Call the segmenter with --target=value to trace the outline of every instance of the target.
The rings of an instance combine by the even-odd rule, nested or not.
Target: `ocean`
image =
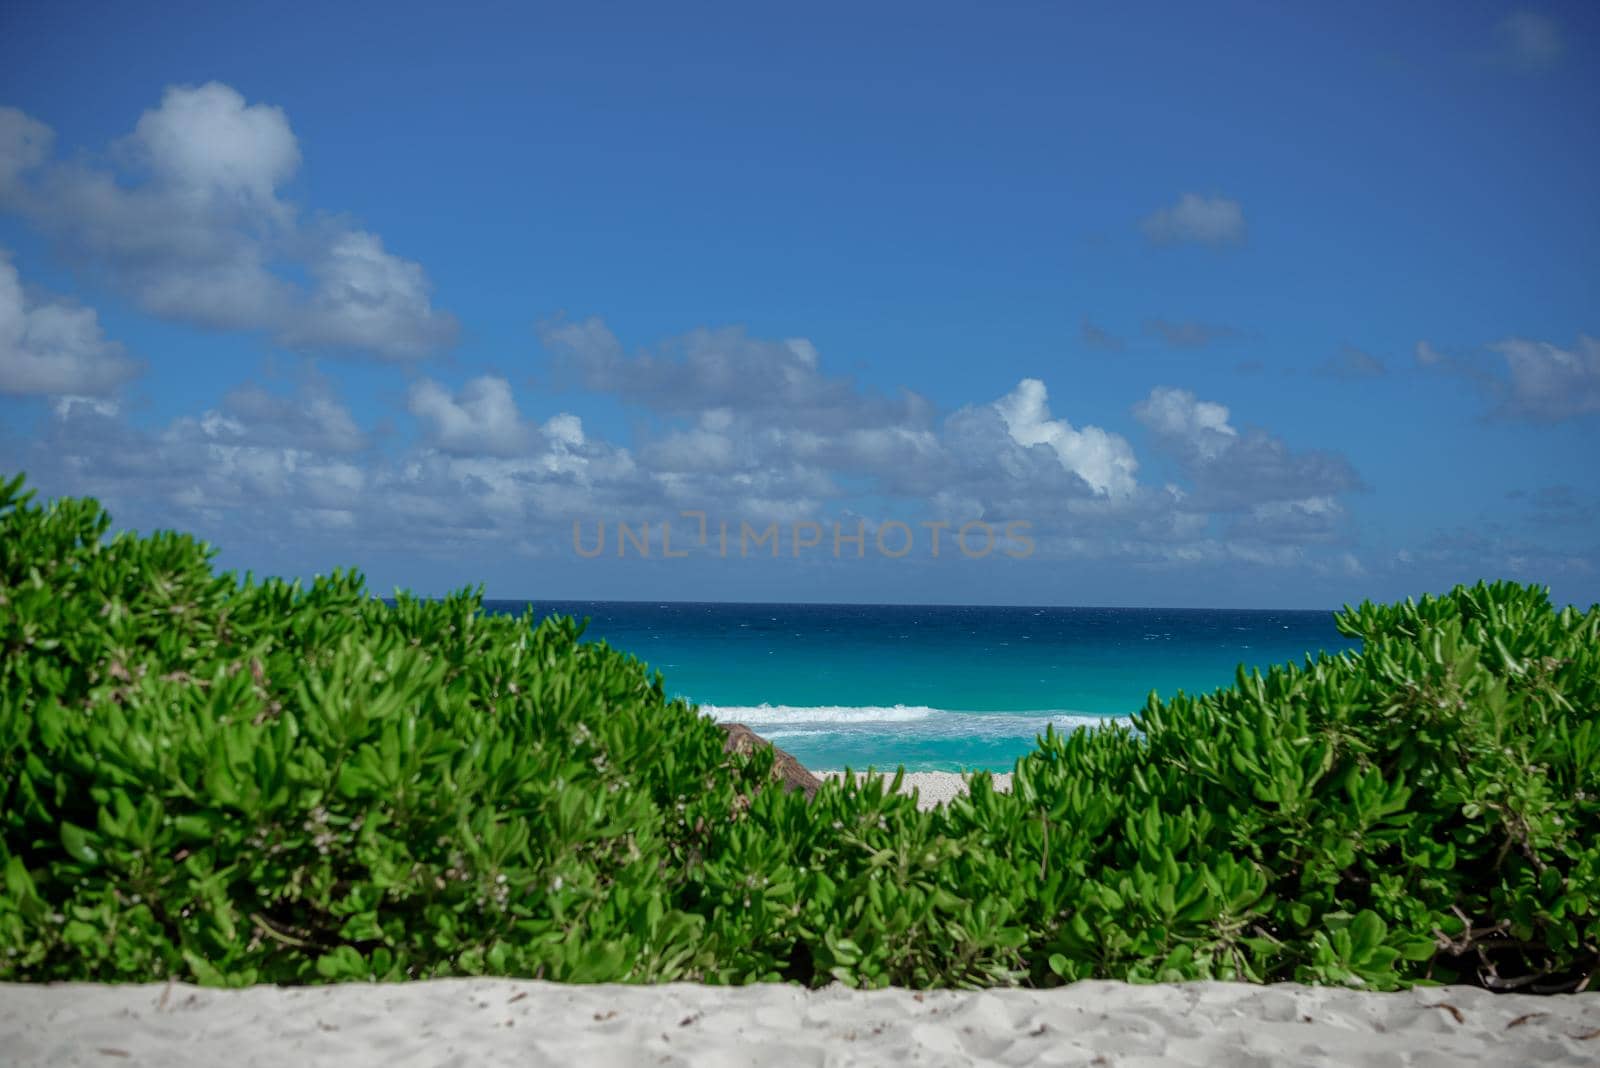
[[[1336,632],[1331,611],[1278,611],[865,605],[486,601],[486,612],[520,614],[531,604],[539,615],[560,614],[590,620],[583,640],[603,640],[661,671],[668,696],[685,697],[717,720],[743,722],[814,770],[906,767],[907,771],[1009,770],[1050,723],[1063,730],[1129,715],[1143,706],[1148,694],[1200,693],[1233,683],[1237,664],[1261,667],[1359,647]]]

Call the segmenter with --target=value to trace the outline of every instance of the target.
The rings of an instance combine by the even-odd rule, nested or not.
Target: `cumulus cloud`
[[[634,425],[642,498],[653,494],[680,508],[715,509],[766,520],[816,516],[818,508],[844,506],[840,479],[875,485],[884,493],[925,493],[951,474],[952,461],[935,434],[933,406],[905,389],[891,395],[859,387],[848,377],[827,373],[815,346],[805,339],[761,340],[736,327],[699,329],[630,355],[600,319],[544,323],[539,333],[561,369],[587,389],[611,394],[644,414]]]
[[[1503,412],[1509,416],[1542,422],[1554,422],[1600,413],[1600,339],[1581,334],[1572,349],[1562,349],[1550,343],[1512,337],[1490,347],[1504,359],[1509,375],[1509,383],[1502,405]]]
[[[571,558],[572,521],[675,524],[675,537],[693,526],[684,509],[734,523],[866,522],[869,535],[877,520],[1028,521],[1041,558],[1115,561],[1138,567],[1337,567],[1333,554],[1350,549],[1343,496],[1359,484],[1339,457],[1293,450],[1265,431],[1235,427],[1227,406],[1170,387],[1153,391],[1135,412],[1176,472],[1168,483],[1143,484],[1141,460],[1126,437],[1055,401],[1042,378],[1023,378],[1001,393],[942,414],[908,394],[880,395],[827,371],[811,345],[712,329],[630,356],[598,322],[567,323],[566,354],[633,409],[628,445],[607,440],[569,412],[535,413],[533,400],[501,377],[483,376],[456,385],[419,377],[403,399],[409,418],[376,445],[321,378],[309,378],[292,392],[249,385],[232,390],[220,403],[155,430],[136,428],[111,405],[62,398],[28,451],[27,466],[51,491],[99,495],[124,522],[198,527],[208,539],[246,546],[273,539],[301,554],[309,543],[492,561],[496,552]],[[636,391],[635,374],[673,388],[663,397]]]
[[[50,407],[58,418],[66,419],[78,412],[82,412],[101,417],[115,417],[121,410],[121,403],[114,398],[95,397],[72,394],[54,395],[50,400]]]
[[[1214,402],[1203,401],[1187,390],[1159,386],[1133,410],[1136,418],[1152,432],[1158,445],[1181,464],[1193,487],[1185,502],[1194,510],[1219,513],[1248,512],[1258,526],[1290,521],[1303,529],[1309,519],[1327,526],[1339,518],[1340,512],[1323,506],[1322,502],[1336,503],[1339,496],[1365,488],[1355,470],[1343,455],[1327,450],[1294,450],[1275,435],[1259,428],[1242,431],[1231,424],[1229,408]]]
[[[1336,534],[1345,517],[1345,508],[1333,495],[1322,494],[1284,500],[1272,500],[1253,505],[1229,527],[1234,537],[1247,536],[1255,540],[1301,544],[1328,539]]]
[[[0,392],[15,394],[69,395],[80,398],[109,395],[139,372],[139,366],[125,355],[121,345],[104,337],[95,310],[64,302],[28,300],[18,271],[0,250]]]
[[[1194,243],[1214,246],[1241,243],[1246,235],[1245,217],[1240,202],[1220,196],[1206,196],[1185,192],[1174,205],[1160,209],[1144,218],[1139,224],[1147,239],[1156,244]]]
[[[1075,429],[1065,419],[1052,419],[1045,385],[1037,379],[1023,379],[1013,391],[994,404],[1014,441],[1026,447],[1045,445],[1055,453],[1063,468],[1080,478],[1099,495],[1126,496],[1135,489],[1138,465],[1131,447],[1123,437],[1093,426]]]
[[[431,286],[421,265],[387,253],[381,238],[374,234],[353,230],[334,234],[308,262],[308,268],[317,283],[307,302],[284,325],[279,334],[284,344],[375,352],[399,360],[419,359],[450,346],[457,328],[454,318],[432,307]]]
[[[1215,459],[1238,441],[1238,432],[1229,422],[1229,408],[1214,402],[1200,401],[1189,391],[1168,387],[1159,387],[1135,407],[1135,417],[1161,439],[1176,444],[1187,454],[1207,462]]]
[[[1600,573],[1600,547],[1585,552],[1552,548],[1521,537],[1488,531],[1479,526],[1438,532],[1420,544],[1403,548],[1395,554],[1390,566],[1414,588],[1420,579],[1436,589],[1447,589],[1465,575],[1497,576],[1526,581],[1549,582],[1553,579],[1580,577],[1586,579]]]
[[[310,527],[349,526],[355,522],[372,479],[370,457],[341,450],[353,443],[326,436],[297,439],[307,420],[290,404],[262,404],[254,390],[246,389],[197,416],[182,416],[153,431],[134,426],[110,409],[95,405],[60,405],[32,443],[27,465],[30,475],[52,491],[95,496],[105,502],[121,522],[143,529],[158,527],[207,528],[208,537],[226,534],[230,540],[285,542],[298,539],[297,531]],[[321,420],[337,426],[343,420],[324,412]]]
[[[765,340],[750,337],[742,327],[700,328],[630,357],[603,321],[593,317],[579,322],[559,321],[540,325],[540,337],[565,368],[576,372],[586,388],[614,394],[626,401],[664,414],[691,415],[719,407],[762,418],[767,424],[830,432],[896,423],[927,423],[933,410],[924,399],[907,391],[894,398],[862,391],[848,378],[824,373],[815,347],[806,339]]]
[[[681,473],[710,473],[731,471],[747,464],[739,445],[727,431],[701,426],[673,432],[649,446],[644,455],[646,462],[656,469]]]
[[[362,353],[397,362],[418,359],[450,346],[457,331],[456,321],[432,305],[431,286],[422,267],[387,250],[379,236],[331,218],[306,221],[282,193],[302,161],[299,144],[282,109],[250,102],[225,84],[168,88],[159,107],[144,112],[130,135],[110,147],[104,168],[76,162],[49,164],[49,128],[14,109],[0,109],[0,204],[49,234],[79,263],[105,274],[115,286],[152,314],[213,328],[266,331],[282,344],[308,349]]]
[[[1559,63],[1565,51],[1565,44],[1559,24],[1550,17],[1527,10],[1516,10],[1502,20],[1496,28],[1504,56],[1516,66],[1525,70],[1536,71],[1549,69]]]
[[[330,383],[320,378],[310,378],[289,395],[274,393],[252,383],[231,390],[216,407],[205,410],[199,417],[179,417],[168,427],[168,440],[198,440],[258,450],[284,450],[304,454],[325,454],[342,458],[368,449],[369,441],[346,406],[337,397]]]
[[[1200,348],[1219,341],[1234,339],[1240,337],[1242,332],[1230,326],[1192,321],[1182,321],[1176,322],[1158,318],[1147,321],[1146,329],[1159,336],[1167,345],[1177,348]]]
[[[452,453],[510,456],[526,451],[531,439],[531,428],[525,424],[518,410],[508,380],[493,376],[483,376],[467,382],[458,395],[431,379],[421,379],[412,384],[408,397],[408,409],[423,427],[425,441],[433,447]],[[576,431],[581,442],[581,424]]]
[[[1522,337],[1511,337],[1487,346],[1484,351],[1455,356],[1444,355],[1425,342],[1418,342],[1416,356],[1419,367],[1464,378],[1491,400],[1490,417],[1541,423],[1553,423],[1600,414],[1600,340],[1582,333],[1570,348]]]
[[[182,526],[230,544],[272,543],[306,551],[308,537],[330,538],[341,554],[400,551],[438,556],[473,547],[514,545],[537,530],[559,545],[560,523],[580,514],[632,519],[642,509],[662,510],[664,498],[639,473],[628,450],[589,440],[576,416],[561,414],[527,426],[527,448],[516,456],[439,448],[426,433],[377,451],[326,382],[314,379],[284,397],[250,384],[234,390],[218,405],[149,430],[134,426],[111,407],[87,402],[59,403],[19,458],[35,481],[52,493],[90,494],[106,502],[120,521],[140,528]],[[469,388],[452,400],[468,411],[474,408]]]
[[[988,515],[1059,508],[1072,499],[1126,500],[1137,489],[1137,462],[1126,439],[1096,426],[1076,427],[1050,413],[1044,383],[1028,378],[996,401],[965,406],[938,423],[930,403],[908,390],[889,396],[858,388],[849,378],[827,373],[814,346],[802,340],[756,340],[737,328],[695,330],[656,348],[630,355],[599,319],[546,323],[540,330],[545,344],[586,388],[606,392],[652,413],[667,427],[639,447],[640,468],[678,501],[723,501],[738,507],[775,507],[779,492],[795,494],[810,502],[837,501],[848,485],[880,495]]]
[[[950,515],[1042,518],[1048,514],[1063,515],[1074,503],[1089,499],[1110,500],[1090,483],[1098,473],[1086,468],[1082,475],[1075,468],[1083,467],[1071,449],[1057,451],[1057,440],[1078,434],[1065,420],[1052,420],[1042,397],[1038,411],[1026,412],[1025,395],[1033,390],[1025,380],[1010,393],[991,402],[967,405],[950,414],[939,427],[931,455],[890,467],[881,475],[883,487],[896,496],[929,500],[935,509]]]
[[[288,207],[277,200],[277,188],[293,176],[302,158],[286,115],[280,108],[263,104],[247,105],[240,93],[215,81],[199,88],[171,88],[166,92],[161,107],[143,112],[123,150],[151,173],[162,186],[197,199],[230,199],[243,201],[271,214],[288,213]]]
[[[16,108],[0,106],[0,197],[12,191],[24,172],[36,167],[49,157],[55,137],[49,127],[31,118]]]
[[[1384,376],[1387,372],[1385,364],[1378,358],[1360,349],[1350,346],[1344,346],[1337,355],[1318,366],[1317,372],[1324,376],[1349,380],[1356,380]]]
[[[290,396],[274,394],[256,385],[246,385],[232,391],[223,399],[222,411],[237,424],[253,427],[255,444],[299,447],[334,454],[358,452],[368,447],[368,436],[360,429],[349,410],[335,395],[330,384],[323,379],[313,378]]]

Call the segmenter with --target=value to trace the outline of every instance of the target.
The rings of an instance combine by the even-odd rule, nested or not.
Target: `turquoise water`
[[[1203,692],[1232,683],[1238,663],[1260,667],[1357,647],[1337,633],[1330,612],[934,606],[787,605],[591,602],[532,602],[538,614],[561,613],[591,620],[584,640],[604,640],[661,671],[669,694],[693,700],[715,719],[744,722],[813,769],[905,766],[909,770],[1009,769],[1050,723],[1062,729],[1126,716],[1143,705],[1148,693]],[[529,601],[490,601],[490,612],[521,614]]]

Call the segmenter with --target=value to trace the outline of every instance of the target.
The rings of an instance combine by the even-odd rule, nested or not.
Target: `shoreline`
[[[204,990],[187,984],[0,984],[0,1046],[16,1068],[79,1065],[336,1065],[357,1068],[516,1064],[834,1066],[913,1064],[943,1066],[994,1065],[1327,1065],[1593,1064],[1600,1053],[1600,993],[1561,995],[1494,994],[1473,987],[1436,987],[1386,994],[1284,983],[1267,986],[1214,982],[1139,985],[1092,980],[1050,990],[931,991],[819,989],[777,984],[724,987],[679,983],[656,986],[566,985],[533,980],[448,979],[402,983]]]
[[[905,773],[900,792],[909,795],[914,789],[918,795],[918,809],[927,811],[966,793],[968,780],[975,772],[920,771]],[[1009,792],[1013,772],[994,772],[993,776],[997,792]],[[843,770],[829,769],[811,772],[819,779],[826,780],[843,778]],[[878,772],[891,779],[894,771]]]

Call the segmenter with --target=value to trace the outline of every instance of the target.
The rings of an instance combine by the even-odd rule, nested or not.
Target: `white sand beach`
[[[904,777],[900,792],[910,794],[914,789],[918,794],[918,809],[930,809],[965,793],[970,775],[950,772],[908,772]],[[995,788],[1002,792],[1009,791],[1013,773],[1003,772],[994,774]],[[834,770],[814,772],[820,779],[842,778],[842,771]],[[890,778],[894,774],[892,769],[886,773]]]
[[[500,1065],[681,1066],[685,1068],[912,1065],[1268,1066],[1273,1065],[1594,1065],[1600,1062],[1600,994],[1556,996],[1494,995],[1475,988],[1449,987],[1385,994],[1287,984],[1268,986],[1216,983],[1136,986],[1113,982],[1085,982],[1052,991],[939,992],[819,990],[772,984],[728,989],[683,983],[653,987],[575,986],[523,980],[443,980],[402,984],[214,990],[182,985],[0,985],[0,1060],[15,1068],[118,1065],[385,1068]]]

